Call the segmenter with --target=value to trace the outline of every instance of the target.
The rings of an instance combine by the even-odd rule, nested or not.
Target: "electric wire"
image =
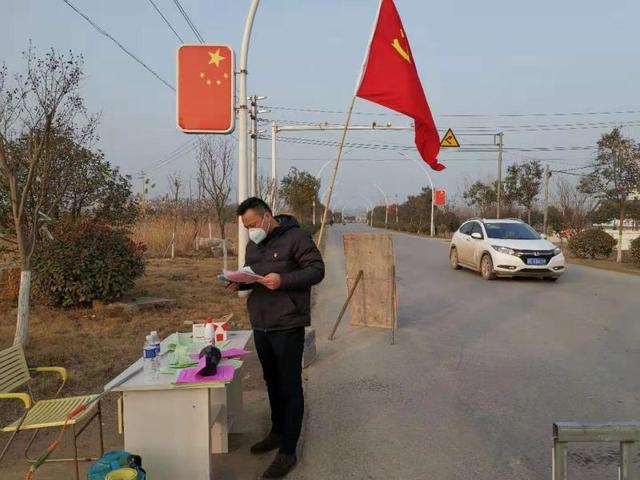
[[[191,20],[189,16],[178,0],[173,0],[176,6],[184,18],[190,28],[200,43],[205,43],[205,40],[199,32],[195,25]]]
[[[153,0],[148,0],[149,2],[171,30],[181,43],[185,43],[184,41],[177,32]]]
[[[100,33],[115,43],[119,48],[153,75],[166,86],[175,92],[175,88],[138,57],[130,51],[111,35],[94,22],[94,21],[81,11],[68,0],[61,0],[82,17]]]
[[[553,146],[551,147],[503,147],[503,151],[520,152],[570,151],[594,150],[596,146]],[[350,148],[358,148],[367,149],[408,151],[416,149],[414,145],[410,145],[367,143],[346,142],[343,147]],[[333,147],[338,146],[340,142],[332,140],[328,140],[298,137],[277,136],[279,142],[311,145]],[[462,147],[455,149],[459,152],[468,152],[472,153],[491,152],[497,151],[497,146],[486,144],[474,144],[468,148]],[[264,140],[270,140],[272,135],[266,134],[260,134],[258,138]]]
[[[172,161],[182,156],[191,151],[196,144],[197,139],[189,139],[176,148],[165,155],[160,159],[152,162],[144,166],[143,169],[154,169],[161,168]]]
[[[640,119],[620,122],[583,122],[556,124],[516,125],[498,125],[494,127],[484,126],[466,126],[450,127],[455,131],[456,135],[469,135],[482,133],[495,134],[497,130],[506,133],[531,132],[545,132],[596,129],[622,127],[636,127],[640,126]],[[271,119],[261,118],[257,120],[262,123],[269,123],[274,122],[279,126],[298,125],[302,126],[335,127],[343,126],[332,122],[315,122],[295,120],[279,119]],[[385,124],[379,124],[380,130],[384,130]]]
[[[438,117],[457,118],[485,118],[500,117],[509,118],[532,117],[553,117],[576,116],[614,115],[640,114],[640,110],[620,110],[618,111],[612,110],[610,111],[572,112],[533,113],[509,114],[443,114],[437,115]],[[340,110],[323,109],[315,108],[301,107],[281,106],[265,105],[264,108],[269,108],[273,110],[291,111],[313,113],[344,114],[347,112]],[[382,112],[378,113],[372,112],[358,112],[354,111],[352,115],[379,116],[406,116],[402,114],[393,112]]]

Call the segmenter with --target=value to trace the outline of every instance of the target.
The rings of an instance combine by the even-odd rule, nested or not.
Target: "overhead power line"
[[[200,43],[205,43],[205,40],[199,32],[187,13],[178,0],[173,0],[176,6],[184,18],[190,28]]]
[[[158,160],[153,161],[147,164],[142,168],[146,169],[152,169],[159,168],[167,164],[184,155],[190,151],[194,147],[197,140],[192,138],[175,148],[175,149],[164,155]]]
[[[438,117],[457,118],[480,118],[503,117],[509,118],[514,117],[554,117],[577,116],[612,115],[640,114],[640,110],[623,110],[613,111],[603,111],[563,112],[541,113],[501,114],[445,114],[437,115]],[[268,108],[276,110],[315,113],[340,114],[344,114],[347,112],[340,110],[336,110],[313,108],[301,107],[281,106],[265,105],[264,108]],[[385,112],[376,113],[374,112],[353,112],[353,115],[380,116],[405,116],[399,113]]]
[[[514,152],[535,152],[558,151],[573,151],[592,150],[596,148],[592,146],[554,146],[550,147],[505,147],[503,151]],[[347,142],[343,147],[350,148],[356,148],[382,150],[391,150],[408,151],[415,150],[415,145],[365,143]],[[340,142],[336,141],[301,137],[295,137],[277,136],[279,142],[303,144],[321,146],[334,147],[338,146]],[[490,153],[496,151],[496,147],[488,144],[476,144],[469,147],[461,147],[455,151],[462,153]],[[270,140],[272,135],[262,134],[258,137],[263,140]]]
[[[166,86],[175,92],[175,87],[165,80],[142,60],[126,48],[117,40],[111,35],[103,29],[71,3],[69,0],[62,0],[66,4],[89,23],[100,33],[116,44],[119,48],[153,75]]]
[[[493,133],[500,131],[507,133],[530,132],[547,132],[613,128],[618,127],[640,127],[640,120],[630,120],[621,122],[582,122],[566,123],[544,124],[520,125],[475,126],[466,126],[450,127],[459,135],[463,135],[466,131],[468,134],[487,133]],[[264,123],[274,122],[280,126],[294,125],[311,126],[324,126],[329,127],[339,125],[332,122],[316,122],[296,120],[259,118],[259,122]],[[384,126],[383,122],[380,126],[381,131]]]
[[[181,43],[185,43],[184,41],[177,32],[165,16],[158,7],[153,0],[148,0],[149,2],[171,30]]]

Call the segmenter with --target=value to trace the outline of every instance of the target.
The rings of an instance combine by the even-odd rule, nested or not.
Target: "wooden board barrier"
[[[353,297],[349,303],[350,324],[357,326],[377,327],[393,329],[395,324],[396,314],[395,283],[395,267],[392,236],[388,234],[368,233],[356,233],[343,235],[348,291],[350,291],[358,276],[361,269],[363,273],[360,284],[354,292]]]

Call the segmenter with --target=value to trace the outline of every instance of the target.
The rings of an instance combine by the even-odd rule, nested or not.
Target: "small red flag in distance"
[[[231,133],[235,125],[235,110],[234,57],[231,47],[221,45],[182,45],[178,48],[177,59],[177,123],[179,128],[188,133]]]
[[[415,64],[411,49],[398,12],[392,0],[381,0],[380,6],[367,57],[364,64],[359,84],[355,95],[414,118],[416,146],[423,160],[438,172],[446,167],[437,161],[440,145],[440,140]]]

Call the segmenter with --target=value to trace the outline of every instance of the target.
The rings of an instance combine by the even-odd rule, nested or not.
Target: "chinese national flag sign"
[[[414,118],[415,127],[415,140],[416,146],[423,160],[435,170],[442,170],[446,167],[437,161],[440,145],[440,139],[418,75],[407,37],[397,10],[392,0],[381,0],[379,12],[358,88],[355,95]]]
[[[179,128],[186,132],[230,133],[234,127],[235,120],[234,109],[234,62],[233,52],[230,47],[221,45],[181,45],[178,50],[177,93],[177,121]]]

